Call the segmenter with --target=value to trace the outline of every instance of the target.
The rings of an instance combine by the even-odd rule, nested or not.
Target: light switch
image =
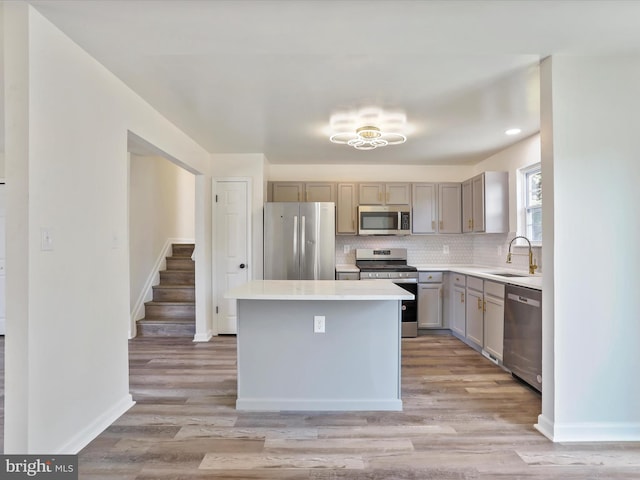
[[[41,230],[41,251],[52,251],[54,246],[53,239],[53,232],[51,228],[47,228],[43,227]]]
[[[448,255],[449,253],[449,245],[443,245],[443,254],[444,254]]]

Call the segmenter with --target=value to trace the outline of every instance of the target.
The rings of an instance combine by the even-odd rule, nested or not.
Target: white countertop
[[[336,266],[336,270],[337,272],[346,273],[359,273],[359,268],[354,265],[356,264],[337,264]]]
[[[254,280],[233,289],[225,293],[224,297],[230,299],[255,300],[409,300],[414,299],[413,295],[390,281],[382,280],[339,281],[335,280]]]
[[[511,284],[521,286],[542,290],[542,274],[529,275],[527,272],[495,266],[488,266],[466,265],[447,264],[439,265],[425,264],[423,265],[414,265],[418,271],[426,272],[431,271],[454,272],[466,275],[470,275],[485,279],[507,284]],[[358,272],[359,270],[354,264],[340,264],[336,266],[336,271],[341,272]],[[522,276],[512,277],[506,277],[494,274],[497,272],[503,272],[516,274]]]

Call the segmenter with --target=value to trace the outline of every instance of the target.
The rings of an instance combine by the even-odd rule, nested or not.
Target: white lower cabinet
[[[504,295],[505,289],[504,284],[487,281],[484,281],[484,350],[496,359],[502,361],[503,355],[504,325]]]
[[[504,323],[504,284],[480,279],[475,277],[467,277],[466,300],[466,333],[465,338],[488,354],[495,360],[502,361],[503,349]]]
[[[418,297],[418,328],[442,328],[443,324],[442,305],[442,298],[443,294],[442,283],[443,272],[419,272]]]
[[[466,313],[465,309],[466,287],[466,276],[456,273],[452,273],[450,277],[450,316],[450,324],[452,331],[463,337],[466,337]]]
[[[484,335],[483,296],[483,280],[475,277],[467,277],[466,301],[466,338],[475,344],[479,347],[483,347]]]

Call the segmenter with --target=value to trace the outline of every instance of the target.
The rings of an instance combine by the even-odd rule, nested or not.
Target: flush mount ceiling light
[[[406,122],[406,116],[402,113],[396,112],[392,113],[376,108],[368,108],[355,112],[343,112],[335,114],[331,117],[330,124],[331,132],[330,141],[339,144],[345,144],[360,150],[372,150],[379,147],[404,143],[407,138],[402,132]]]
[[[506,136],[507,135],[516,135],[520,133],[521,133],[521,129],[517,128],[512,128],[505,131]]]

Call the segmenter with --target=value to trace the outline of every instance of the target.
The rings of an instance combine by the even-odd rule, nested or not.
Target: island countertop
[[[250,300],[395,300],[410,300],[415,299],[413,295],[390,281],[377,280],[344,281],[338,280],[254,280],[232,289],[225,293],[224,297],[229,299]]]

